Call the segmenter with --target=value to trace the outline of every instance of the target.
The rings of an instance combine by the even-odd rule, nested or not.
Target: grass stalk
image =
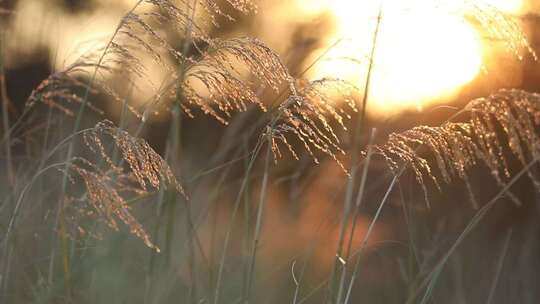
[[[42,169],[34,175],[30,181],[25,185],[20,194],[17,200],[13,211],[3,240],[2,241],[2,245],[4,248],[4,262],[2,280],[2,286],[3,290],[2,294],[6,294],[5,293],[7,286],[8,279],[12,253],[13,251],[10,245],[11,239],[16,222],[19,215],[19,211],[22,205],[22,203],[26,195],[31,188],[35,181],[45,173],[51,169],[60,167],[66,164],[62,162],[58,163],[52,164]]]
[[[330,298],[334,300],[334,292],[339,265],[343,265],[342,260],[343,250],[345,238],[345,234],[349,219],[352,206],[353,195],[353,191],[356,180],[357,168],[356,164],[360,150],[360,146],[363,127],[365,123],[366,112],[370,91],[370,87],[373,70],[374,61],[382,18],[383,8],[383,1],[381,0],[379,5],[378,14],[373,34],[368,66],[360,113],[353,132],[353,144],[351,158],[351,168],[350,177],[347,184],[342,217],[335,259],[330,282]],[[335,302],[339,304],[338,299],[336,294]],[[341,271],[345,271],[344,267]]]
[[[411,212],[406,203],[404,195],[401,181],[398,181],[398,186],[400,198],[400,201],[404,217],[406,228],[407,226],[408,242],[409,243],[408,250],[408,279],[410,279],[417,268],[416,265],[420,264],[417,251],[415,246],[416,240],[414,236],[413,224],[414,222],[411,218]],[[412,284],[408,284],[408,293],[411,293]]]
[[[511,187],[513,185],[522,177],[528,173],[540,159],[537,157],[530,162],[524,167],[505,185],[501,188],[497,194],[476,212],[467,225],[446,253],[432,270],[421,282],[415,293],[410,296],[406,303],[407,304],[412,304],[415,300],[421,290],[426,289],[422,301],[419,303],[426,303],[436,283],[438,277],[450,257],[456,250],[466,237],[480,222],[484,217],[494,206],[500,199],[504,197]]]
[[[122,19],[117,26],[100,57],[98,60],[88,84],[83,95],[81,104],[77,113],[72,131],[72,135],[78,132],[82,123],[82,119],[85,112],[89,97],[90,97],[90,91],[96,79],[98,71],[107,53],[115,38],[124,24],[124,19]],[[75,141],[73,136],[69,144],[67,153],[66,158],[64,171],[65,170],[66,172],[71,164],[74,152],[75,146]],[[67,173],[63,175],[61,191],[61,196],[65,195],[68,182],[68,177]],[[132,7],[128,14],[132,13],[144,0],[138,0],[136,4]],[[68,241],[65,235],[60,235],[61,240],[62,244]],[[55,267],[51,267],[52,270]],[[66,276],[68,278],[70,277]]]
[[[355,251],[351,254],[350,258],[357,257],[357,260],[355,265],[355,269],[357,269],[360,261],[359,260],[364,250],[372,230],[374,226],[376,221],[380,215],[388,197],[390,193],[399,179],[399,175],[395,175],[392,180],[384,196],[374,217],[374,219],[370,224],[359,249]],[[298,301],[298,304],[304,303],[320,289],[329,283],[330,279],[329,277],[321,282],[315,287],[308,294]],[[346,298],[344,299],[346,304],[350,296],[350,289],[348,289]],[[353,279],[355,279],[355,272],[353,272]],[[349,287],[354,286],[354,281],[353,285],[349,284]]]
[[[492,283],[486,304],[491,304],[495,295],[495,293],[502,270],[504,265],[504,261],[506,256],[513,231],[512,229],[509,229],[504,240],[503,248],[502,249],[497,264],[495,276]]]
[[[91,89],[96,79],[98,71],[101,66],[103,61],[115,38],[123,26],[125,21],[123,17],[118,24],[96,64],[91,77],[88,85],[85,90],[82,98],[82,102],[76,116],[74,125],[72,133],[76,133],[79,129],[82,122],[83,115],[84,115],[90,94]],[[66,170],[71,163],[71,159],[73,155],[74,151],[74,146],[75,142],[71,141],[69,145],[66,160]],[[138,0],[137,2],[130,10],[126,15],[130,14],[145,0]],[[65,193],[67,182],[67,176],[64,176],[62,187],[62,194]]]
[[[153,295],[153,285],[154,277],[153,277],[156,266],[156,263],[158,252],[150,247],[150,257],[148,266],[148,270],[146,274],[146,281],[144,303],[153,303],[149,300]],[[152,238],[155,244],[158,244],[159,238],[159,233],[161,229],[161,225],[164,213],[164,206],[166,199],[167,194],[165,189],[161,188],[159,191],[157,200],[158,204],[157,209],[157,215],[156,213],[157,220],[153,230],[153,234]],[[167,157],[167,155],[164,156]]]
[[[213,302],[214,304],[218,304],[221,294],[221,289],[223,278],[224,265],[226,258],[230,240],[232,233],[237,214],[249,180],[251,171],[253,167],[261,148],[262,144],[260,141],[256,146],[252,155],[249,162],[238,193],[232,210],[228,228],[226,233],[223,247],[223,251],[221,257],[217,276]]]
[[[315,252],[316,247],[320,241],[315,238],[313,238],[310,245],[308,250],[307,251],[304,263],[300,274],[298,278],[294,277],[293,277],[295,285],[295,290],[293,300],[293,304],[297,304],[302,302],[304,301],[299,302],[300,288],[302,282],[307,268],[308,267],[308,263],[311,258]],[[321,225],[322,227],[322,222],[321,222],[316,231],[320,231]],[[291,272],[294,273],[294,269],[292,266]],[[326,284],[326,282],[323,283]]]
[[[262,225],[263,216],[266,203],[267,199],[267,192],[269,173],[270,169],[271,155],[272,155],[270,138],[268,138],[267,148],[264,165],[263,177],[261,185],[261,191],[259,201],[257,208],[257,214],[254,235],[253,239],[252,250],[250,260],[247,281],[247,287],[244,295],[244,299],[245,303],[249,303],[250,295],[254,278],[257,251],[259,246],[260,237]]]
[[[9,184],[13,186],[15,181],[13,163],[12,158],[10,134],[10,125],[9,118],[10,106],[14,107],[13,106],[7,94],[7,88],[4,67],[5,30],[5,29],[1,29],[0,32],[0,98],[2,113],[2,127],[4,131],[4,137],[8,143],[5,145],[6,159],[6,163],[7,175]]]
[[[71,270],[71,259],[69,251],[69,241],[66,236],[67,235],[66,230],[65,217],[64,219],[63,212],[64,208],[61,205],[59,212],[59,231],[61,235],[62,263],[63,270],[64,274],[64,285],[66,301],[69,303],[72,301]],[[64,203],[62,200],[62,205]]]
[[[358,218],[360,214],[361,208],[360,208],[363,200],[369,167],[371,161],[372,153],[372,146],[376,133],[376,129],[372,129],[372,131],[369,140],[366,158],[363,162],[363,168],[359,187],[354,207],[354,213],[352,218],[352,222],[350,230],[349,235],[348,243],[344,258],[345,261],[348,261],[351,253]],[[341,303],[342,301],[343,291],[347,272],[346,269],[346,263],[341,274],[338,292],[337,303]]]
[[[243,235],[244,244],[245,256],[248,257],[251,251],[251,237],[252,233],[251,226],[251,214],[252,210],[250,205],[251,199],[251,194],[250,183],[248,183],[246,187],[246,191],[247,195],[244,196],[244,219],[243,217],[244,225],[244,237]],[[246,259],[244,266],[244,272],[243,276],[241,300],[244,299],[245,293],[247,289],[249,273],[249,260]],[[248,152],[248,143],[246,138],[243,143],[243,152]],[[249,158],[244,161],[244,170],[246,170],[249,162]]]
[[[82,98],[82,102],[76,116],[72,134],[78,131],[82,122],[83,115],[84,115],[90,94],[91,88],[96,80],[98,71],[101,66],[104,59],[114,40],[123,26],[125,21],[123,17],[120,22],[119,22],[101,55],[98,60],[93,71],[88,85],[85,90]],[[72,157],[74,150],[74,142],[71,142],[68,149],[67,157],[68,163],[65,165],[69,165],[69,161]],[[126,15],[132,14],[135,10],[144,0],[138,0],[135,4]],[[64,177],[63,188],[65,190],[65,183],[68,181]]]
[[[352,289],[357,278],[362,255],[362,251],[366,246],[370,236],[377,221],[381,213],[383,208],[399,177],[396,175],[392,180],[383,198],[380,203],[375,215],[369,226],[360,246],[359,251],[357,255],[355,264],[351,279],[348,286],[347,293],[345,298],[344,303],[345,304],[349,303]]]

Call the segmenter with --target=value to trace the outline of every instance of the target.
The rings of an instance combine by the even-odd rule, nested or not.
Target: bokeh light
[[[416,108],[420,109],[429,104],[450,100],[466,84],[473,80],[482,70],[484,51],[485,46],[481,38],[482,34],[461,15],[443,7],[456,5],[456,3],[427,4],[426,0],[391,1],[387,0],[382,9],[382,16],[375,52],[370,95],[370,109],[372,114],[391,114],[406,109]],[[380,5],[379,1],[331,0],[301,1],[307,13],[330,11],[335,19],[335,27],[333,33],[327,40],[325,46],[313,54],[312,60],[319,60],[311,74],[312,78],[331,77],[340,77],[353,82],[361,88],[364,86],[372,43]],[[488,1],[487,4],[509,13],[516,13],[521,10],[522,1],[501,1]]]

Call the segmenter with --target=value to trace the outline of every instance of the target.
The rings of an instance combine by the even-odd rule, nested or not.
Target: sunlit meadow
[[[0,0],[0,99],[1,103],[0,182],[0,303],[402,303],[539,303],[540,203],[540,68],[537,57],[540,29],[539,5],[533,0],[293,0],[87,0]]]

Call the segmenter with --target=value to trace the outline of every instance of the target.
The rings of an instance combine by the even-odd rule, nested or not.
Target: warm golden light
[[[510,13],[521,13],[523,9],[524,4],[522,0],[484,0],[483,2],[493,6],[502,11]]]
[[[377,39],[370,93],[370,111],[379,114],[388,114],[408,108],[421,108],[429,103],[447,100],[455,94],[461,87],[475,78],[481,70],[483,50],[482,41],[476,29],[464,20],[463,16],[441,8],[441,5],[454,6],[457,2],[434,4],[438,2],[425,0],[386,0],[383,8],[379,34]],[[375,27],[380,5],[378,1],[336,0],[316,0],[305,4],[307,11],[326,10],[331,11],[335,18],[335,27],[334,34],[327,42],[327,47],[321,49],[314,55],[314,59],[325,53],[324,58],[318,62],[312,74],[313,78],[330,77],[339,77],[352,81],[361,88],[364,86]],[[493,0],[483,2],[505,11],[518,12],[521,8],[521,0]]]

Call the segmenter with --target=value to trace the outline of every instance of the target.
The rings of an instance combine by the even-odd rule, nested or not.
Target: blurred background
[[[73,263],[78,303],[174,303],[195,302],[213,287],[232,207],[246,163],[238,160],[223,170],[212,170],[225,162],[249,153],[257,136],[243,134],[256,115],[252,110],[236,115],[227,128],[202,114],[182,122],[181,137],[182,155],[172,156],[176,174],[181,177],[191,196],[189,210],[175,200],[158,207],[150,199],[136,212],[168,254],[156,254],[126,232],[105,234],[103,240],[94,242]],[[419,1],[393,1],[382,14],[369,98],[367,127],[361,141],[366,144],[370,128],[378,129],[375,143],[383,143],[389,134],[424,124],[437,126],[474,98],[488,95],[502,88],[519,88],[532,92],[540,92],[540,64],[528,51],[516,54],[501,41],[455,10]],[[297,303],[325,303],[325,282],[333,267],[347,177],[335,162],[323,159],[317,166],[304,154],[298,162],[287,160],[272,169],[254,289],[255,303],[292,303],[299,277],[301,283]],[[327,77],[343,78],[363,89],[379,7],[377,1],[339,0],[259,0],[257,14],[241,15],[233,12],[236,22],[219,20],[219,27],[211,27],[202,11],[196,18],[208,26],[212,37],[256,37],[278,52],[293,76],[312,80]],[[405,303],[416,283],[414,274],[429,271],[447,250],[474,213],[463,183],[445,185],[444,191],[430,190],[431,209],[426,208],[422,191],[412,175],[402,178],[398,191],[393,191],[363,253],[360,275],[350,303]],[[490,298],[491,303],[538,303],[540,299],[540,242],[539,197],[528,181],[517,183],[514,191],[525,204],[521,208],[506,202],[499,204],[452,257],[427,303],[481,303]],[[0,22],[7,94],[14,105],[11,116],[22,112],[26,100],[34,88],[50,74],[66,67],[92,46],[93,41],[108,39],[122,17],[136,1],[128,0],[0,0]],[[40,295],[50,288],[50,281],[40,271],[48,252],[47,237],[40,237],[36,244],[18,256],[17,261],[26,272],[16,276],[20,290],[13,291],[20,304],[29,299],[41,299],[45,302],[60,303],[62,299]],[[246,261],[246,241],[242,235],[243,227],[253,221],[253,211],[246,202],[235,225],[224,276],[222,303],[236,303]],[[533,0],[488,0],[488,4],[514,17],[534,50],[540,53],[540,2]],[[360,215],[353,244],[360,245],[391,179],[383,160],[374,160],[370,170],[365,204]],[[166,113],[150,118],[143,135],[155,149],[163,155],[172,132],[171,114]],[[471,175],[480,199],[488,200],[498,191],[487,170],[479,170]],[[120,105],[104,100],[99,103],[106,110],[105,117],[118,122]],[[157,81],[167,77],[165,69],[147,71]],[[37,216],[27,218],[28,223],[41,227],[44,236],[46,227]],[[249,189],[254,202],[258,196],[260,183],[254,182]],[[144,102],[149,97],[142,93],[131,97],[134,104]],[[497,297],[488,297],[495,278]],[[255,179],[260,178],[263,165],[257,164]],[[166,230],[159,223],[174,221]],[[233,153],[231,147],[242,147]],[[197,237],[193,239],[194,224]]]
[[[407,110],[420,110],[432,104],[448,103],[460,97],[464,91],[482,94],[500,87],[520,87],[534,89],[537,64],[530,55],[518,58],[505,49],[506,41],[500,41],[462,16],[462,11],[445,6],[444,1],[413,0],[404,2],[391,1],[381,28],[373,78],[371,113],[385,117]],[[363,5],[351,0],[328,1],[324,0],[296,1],[260,1],[258,13],[246,16],[239,15],[236,23],[225,22],[218,28],[211,29],[213,36],[229,37],[252,36],[262,40],[280,54],[294,74],[304,73],[307,78],[337,77],[353,81],[360,87],[365,76],[365,65],[370,49],[370,43],[378,11],[377,1]],[[16,14],[3,13],[3,25],[8,34],[5,42],[6,69],[11,73],[20,72],[26,79],[25,69],[35,66],[33,76],[38,79],[50,71],[66,67],[91,47],[93,41],[111,36],[118,21],[135,1],[75,1],[3,0],[2,7],[14,10]],[[537,45],[538,19],[536,13],[540,4],[525,0],[491,0],[483,2],[516,17],[532,46]],[[20,87],[9,91],[15,97],[24,96],[25,90]],[[17,82],[17,77],[12,75],[10,84]],[[304,72],[316,60],[315,66]]]

